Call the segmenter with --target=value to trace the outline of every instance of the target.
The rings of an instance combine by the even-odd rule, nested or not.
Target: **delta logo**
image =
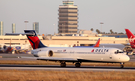
[[[92,49],[91,53],[92,52],[108,52],[110,50],[108,49]]]

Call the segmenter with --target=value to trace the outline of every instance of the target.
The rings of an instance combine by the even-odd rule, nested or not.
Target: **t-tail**
[[[127,36],[129,40],[130,44],[132,48],[135,48],[135,37],[133,33],[128,29],[125,29]]]
[[[25,34],[26,34],[29,41],[33,49],[41,48],[46,47],[48,46],[43,45],[43,44],[38,37],[35,31],[36,30],[24,30]]]

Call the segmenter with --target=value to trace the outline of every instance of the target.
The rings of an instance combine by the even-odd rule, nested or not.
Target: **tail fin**
[[[125,29],[127,36],[129,40],[130,44],[132,48],[135,48],[135,38],[134,33],[133,35],[129,29]]]
[[[48,47],[44,45],[43,45],[39,38],[38,37],[35,31],[36,30],[24,30],[24,32],[25,32],[30,43],[33,49],[41,48],[44,47]]]
[[[100,43],[100,37],[94,46],[95,47],[99,47]]]

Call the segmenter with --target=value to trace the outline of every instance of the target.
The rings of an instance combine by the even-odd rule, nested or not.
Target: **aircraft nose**
[[[127,55],[126,56],[125,54],[124,59],[127,63],[130,59],[131,58]]]

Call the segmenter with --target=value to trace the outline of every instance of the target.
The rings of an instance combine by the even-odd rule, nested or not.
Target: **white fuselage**
[[[128,62],[130,60],[129,56],[128,56],[119,49],[115,48],[75,48],[69,47],[71,48],[66,47],[68,48],[64,47],[47,47],[45,48],[41,48],[33,50],[32,53],[34,56],[41,57],[47,57],[52,58],[50,57],[64,58],[62,57],[71,58],[75,58],[79,60],[80,61],[85,62],[83,61],[94,62],[106,62],[115,63],[124,62]],[[53,52],[53,55],[50,56],[48,55],[50,50],[51,51]],[[119,50],[118,52],[116,51]]]

